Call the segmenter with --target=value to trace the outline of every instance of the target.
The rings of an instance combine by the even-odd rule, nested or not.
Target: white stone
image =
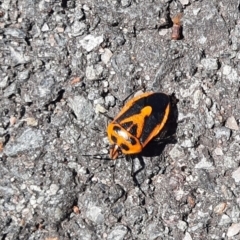
[[[200,12],[201,8],[196,8],[192,10],[194,15],[196,16],[199,12]]]
[[[35,185],[30,185],[30,187],[29,187],[32,191],[41,192],[41,188],[39,186]]]
[[[187,228],[187,223],[183,221],[179,220],[177,224],[177,228],[184,232]]]
[[[180,0],[181,4],[184,5],[188,5],[189,4],[189,0]]]
[[[214,208],[214,212],[220,215],[224,213],[223,212],[226,210],[227,206],[227,203],[226,202],[222,202],[220,203]]]
[[[186,232],[184,237],[183,240],[192,240],[192,239],[191,235],[187,232]]]
[[[228,237],[232,237],[236,235],[240,232],[240,223],[233,223],[228,229],[227,235]]]
[[[48,27],[47,23],[43,23],[45,24],[43,25],[41,30],[44,32],[45,32],[49,31],[49,27]]]
[[[205,44],[207,40],[208,39],[204,36],[201,36],[198,40],[199,43],[201,44]]]
[[[232,178],[234,179],[236,183],[239,183],[240,181],[240,167],[232,173]]]
[[[231,73],[232,69],[230,66],[226,65],[224,66],[223,67],[223,75],[229,75]]]
[[[93,65],[89,66],[86,67],[86,75],[87,79],[92,80],[97,80],[102,73],[103,71],[103,67],[99,64],[98,64],[94,66]]]
[[[51,184],[50,187],[49,191],[49,195],[56,195],[57,191],[58,193],[59,187],[57,184]]]
[[[95,108],[95,112],[98,113],[106,113],[107,111],[102,105],[98,104],[96,104]]]
[[[105,97],[105,105],[107,106],[111,106],[112,108],[115,104],[115,100],[114,96],[110,95],[109,95]]]
[[[7,76],[3,77],[0,79],[0,88],[5,88],[7,85],[9,77]]]
[[[105,52],[101,55],[101,59],[104,64],[107,64],[110,60],[113,54],[112,53],[109,49],[105,48],[104,51]]]
[[[168,31],[170,30],[166,29],[163,28],[159,30],[159,34],[160,36],[164,36],[168,34],[170,32]]]
[[[223,214],[218,224],[220,226],[226,225],[232,222],[231,221],[231,220],[229,216],[225,214]]]
[[[93,207],[89,207],[87,213],[87,218],[88,218],[95,223],[99,224],[103,222],[104,220],[104,214],[103,216],[102,212],[101,208],[100,208],[96,206],[91,206]]]
[[[199,108],[199,104],[203,98],[203,94],[202,90],[197,89],[194,93],[193,96],[194,102],[195,103],[191,106],[195,109]]]
[[[212,162],[207,161],[207,159],[206,158],[202,158],[200,162],[195,165],[195,168],[198,169],[214,169],[213,164]]]
[[[222,156],[223,155],[223,151],[222,150],[220,147],[216,147],[218,148],[215,148],[214,153],[218,156]]]
[[[68,104],[69,106],[74,112],[77,117],[77,119],[81,121],[85,121],[87,119],[91,119],[93,115],[93,111],[91,103],[85,98],[81,96],[75,96],[73,97],[69,97],[68,100]]]
[[[96,47],[100,45],[103,41],[103,36],[99,36],[95,37],[95,36],[88,34],[90,35],[88,35],[81,40],[80,39],[80,44],[83,48],[89,52],[93,50]]]
[[[194,146],[193,140],[192,142],[190,139],[187,139],[183,141],[181,145],[183,148],[190,148]]]
[[[218,63],[217,59],[213,58],[206,58],[204,59],[203,60],[202,58],[201,63],[205,69],[210,70],[217,70],[218,68]]]
[[[184,151],[177,143],[171,150],[169,153],[171,158],[174,160],[178,160],[178,159],[183,157],[185,156]]]
[[[105,80],[103,80],[102,83],[103,88],[107,88],[109,86],[109,82]]]
[[[232,130],[239,130],[239,126],[238,126],[237,122],[233,116],[232,116],[228,118],[226,122],[225,127],[226,127]]]
[[[119,225],[119,226],[114,227],[110,233],[109,234],[107,238],[107,240],[123,240],[128,231],[127,227],[123,225]]]

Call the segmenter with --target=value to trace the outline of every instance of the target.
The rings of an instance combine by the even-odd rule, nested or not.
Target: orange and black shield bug
[[[168,121],[170,115],[170,111],[171,105],[170,96],[163,93],[147,92],[135,97],[128,101],[116,117],[109,124],[107,128],[107,132],[109,140],[111,144],[110,151],[110,158],[115,159],[117,158],[119,154],[132,155],[141,153],[144,148],[151,140],[157,136],[161,135]]]

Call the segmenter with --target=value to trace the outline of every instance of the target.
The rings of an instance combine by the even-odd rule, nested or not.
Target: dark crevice
[[[3,234],[1,240],[5,240],[7,236],[7,234]]]
[[[62,100],[65,90],[63,89],[61,89],[58,93],[58,95],[56,99],[50,102],[45,105],[45,108],[48,109],[48,106],[52,104],[54,105]]]
[[[67,1],[69,0],[62,0],[61,7],[63,8],[67,8]]]

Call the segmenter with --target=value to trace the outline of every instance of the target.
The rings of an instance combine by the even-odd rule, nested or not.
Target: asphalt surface
[[[240,99],[240,0],[181,0],[177,1],[165,0],[104,0],[58,0],[0,0],[0,236],[1,240],[30,239],[58,240],[77,239],[85,240],[102,239],[112,240],[131,239],[177,239],[191,240],[200,239],[240,239]],[[108,159],[109,145],[106,130],[109,120],[104,114],[113,117],[122,109],[124,99],[132,93],[140,94],[143,89],[155,92],[163,92],[169,95],[174,94],[177,100],[172,112],[171,119],[165,138],[148,151],[131,158],[123,156],[114,161]]]

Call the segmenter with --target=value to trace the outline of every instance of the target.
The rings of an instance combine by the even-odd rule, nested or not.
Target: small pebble
[[[51,184],[50,186],[49,193],[50,197],[52,195],[56,195],[57,191],[58,193],[59,187],[57,184]]]
[[[3,77],[0,79],[0,88],[3,89],[6,87],[7,87],[8,83],[8,81],[9,77],[7,76]]]
[[[232,130],[239,130],[239,126],[238,126],[237,122],[233,116],[232,116],[228,118],[226,122],[225,127],[226,127]]]
[[[73,85],[79,83],[81,81],[80,77],[75,77],[71,80],[70,84]]]
[[[68,100],[68,104],[70,108],[71,108],[77,117],[78,120],[81,121],[86,121],[87,119],[91,119],[94,114],[92,106],[90,102],[85,98],[81,96],[75,96],[73,97],[69,97]]]
[[[209,108],[211,108],[212,104],[212,101],[208,96],[205,100],[206,106]]]
[[[23,120],[26,121],[27,125],[30,126],[37,126],[38,124],[38,120],[36,120],[36,119],[32,117],[29,117]]]
[[[43,25],[41,30],[43,31],[41,32],[45,32],[49,31],[49,27],[48,27],[47,23],[43,23],[45,24]]]
[[[124,238],[126,235],[128,231],[128,228],[126,226],[122,225],[117,225],[119,226],[115,226],[109,234],[107,238],[107,240],[120,240],[124,239]]]
[[[58,33],[63,33],[64,32],[64,28],[62,27],[57,27],[56,29]]]
[[[187,229],[187,223],[183,221],[179,220],[177,224],[177,228],[183,232]]]
[[[204,58],[206,59],[202,59],[201,62],[201,63],[206,70],[217,70],[218,68],[218,63],[217,59],[213,58]]]
[[[122,7],[127,7],[131,5],[131,0],[121,0],[121,3]]]
[[[183,240],[192,240],[192,239],[191,235],[187,232],[186,232],[184,237]]]
[[[107,64],[110,60],[113,54],[112,53],[109,49],[105,48],[104,51],[105,52],[101,55],[101,59],[104,64]]]
[[[215,135],[217,139],[224,137],[226,137],[227,141],[230,137],[231,131],[230,132],[229,128],[223,127],[217,127],[219,128],[215,128],[214,131]]]
[[[185,155],[184,150],[181,148],[182,147],[176,144],[171,150],[169,153],[171,158],[174,160],[176,160],[184,157]]]
[[[240,167],[232,173],[232,178],[234,179],[236,183],[239,183],[240,181]]]
[[[86,67],[86,78],[90,80],[97,80],[101,75],[103,71],[103,67],[100,65],[98,64],[94,66],[93,65],[89,66]]]
[[[216,147],[218,148],[215,148],[214,153],[218,156],[222,156],[223,155],[223,151],[222,150],[220,147]]]
[[[105,105],[109,107],[109,106],[112,107],[115,105],[115,99],[111,94],[110,96],[106,96],[105,99]]]
[[[210,161],[207,160],[209,159],[203,158],[195,165],[196,170],[197,169],[213,169],[214,167],[212,162]]]
[[[17,119],[15,116],[11,116],[10,119],[10,126],[12,126],[16,123]]]
[[[189,0],[180,0],[181,4],[184,5],[188,5],[189,4]]]
[[[103,80],[102,83],[103,88],[107,88],[109,86],[109,82],[105,80]]]
[[[95,106],[95,112],[98,113],[106,113],[107,111],[102,105],[98,104]]]
[[[88,35],[85,37],[81,40],[80,39],[80,44],[83,48],[89,52],[93,50],[96,47],[100,45],[103,41],[103,36],[98,36],[96,37],[92,35]]]
[[[218,224],[220,226],[226,225],[232,222],[229,216],[225,214],[223,214]]]
[[[225,212],[227,208],[227,203],[225,202],[221,202],[221,203],[217,205],[214,209],[214,212],[220,215],[223,214],[224,210]]]
[[[223,67],[223,75],[229,75],[231,73],[232,69],[230,66],[226,65],[224,66]]]
[[[85,23],[81,22],[80,23],[77,19],[76,22],[75,20],[72,26],[72,35],[76,37],[77,36],[83,35],[87,28],[87,25]]]
[[[102,224],[104,221],[104,213],[103,213],[101,208],[97,206],[90,206],[87,210],[87,215],[86,213],[87,218],[91,220],[93,222],[97,224]]]
[[[191,11],[193,11],[193,13],[195,16],[200,12],[201,8],[195,8]]]
[[[170,32],[168,31],[170,30],[166,29],[163,28],[159,30],[159,34],[160,36],[164,36],[168,34]]]
[[[80,211],[78,206],[73,206],[73,212],[78,215],[79,213],[80,215]]]
[[[236,235],[240,232],[240,223],[233,223],[228,229],[227,235],[228,237],[232,237]]]
[[[28,128],[14,141],[9,141],[6,146],[5,149],[5,153],[9,156],[14,156],[24,151],[28,151],[36,149],[41,147],[44,143],[44,138],[42,132],[43,131],[32,129],[33,128]],[[30,144],[26,144],[27,141]]]

